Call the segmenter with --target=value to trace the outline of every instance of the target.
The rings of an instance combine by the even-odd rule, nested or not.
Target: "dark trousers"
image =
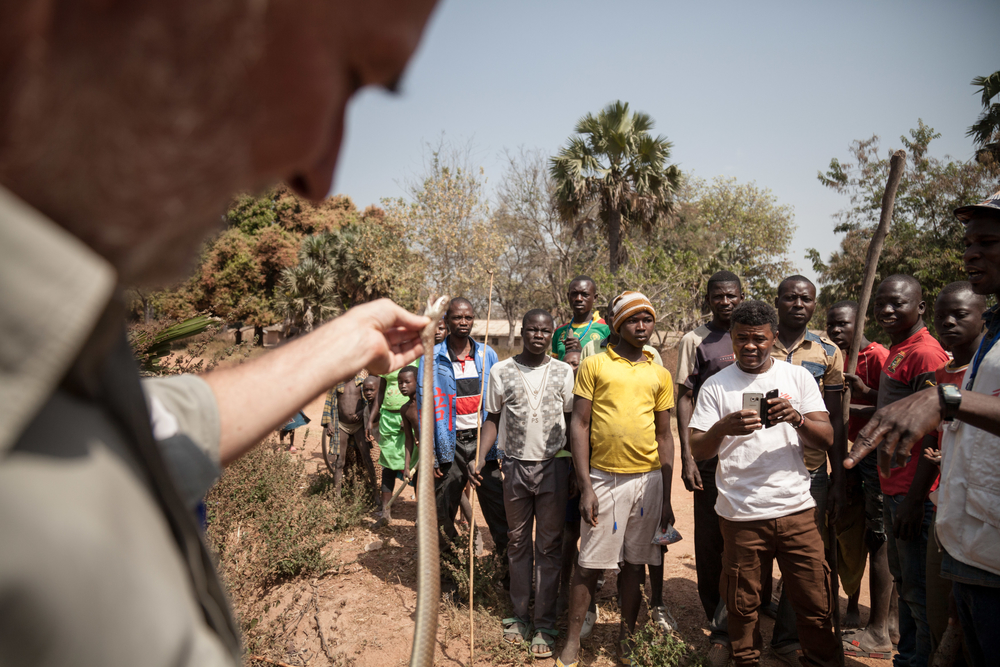
[[[784,588],[788,593],[796,618],[798,633],[804,652],[803,665],[838,666],[842,649],[840,639],[834,635],[832,624],[832,599],[828,566],[825,561],[823,542],[816,527],[813,509],[774,519],[739,522],[719,519],[724,541],[722,592],[727,604],[729,636],[736,666],[759,664],[762,642],[758,627],[758,615],[761,604],[761,581],[762,565],[776,559],[784,575]]]
[[[795,613],[787,594],[787,589],[783,588],[779,601],[771,642],[772,647],[779,652],[783,652],[797,648],[799,643]],[[829,487],[829,476],[825,466],[810,472],[810,492],[816,504],[815,513],[815,520],[821,539],[825,538],[826,524],[826,510]],[[827,563],[829,558],[827,554]]]
[[[894,537],[891,529],[906,494],[901,494],[893,496],[884,495],[886,517],[888,558],[890,571],[893,576],[899,595],[899,632],[898,653],[893,664],[902,667],[927,667],[930,649],[930,630],[927,619],[926,598],[926,567],[929,530],[934,514],[934,506],[929,500],[924,502],[924,517],[919,535],[914,540],[899,540]]]
[[[994,588],[956,581],[952,587],[952,593],[955,600],[959,618],[964,634],[965,644],[974,667],[984,667],[994,664],[1000,653],[1000,588]]]
[[[515,459],[505,459],[502,465],[504,495],[509,534],[508,556],[510,567],[510,593],[514,616],[527,624],[532,621],[528,614],[533,578],[536,588],[533,625],[537,629],[556,629],[556,606],[562,563],[562,539],[565,522],[565,510],[568,494],[569,458],[556,458],[543,461],[522,461]]]
[[[715,510],[717,491],[715,480],[715,473],[718,461],[717,457],[709,460],[697,462],[702,481],[703,491],[693,491],[694,501],[694,543],[698,593],[709,623],[710,639],[712,643],[728,644],[727,613],[725,603],[720,593],[720,580],[722,573],[722,556],[724,544],[718,516]]]
[[[474,464],[476,449],[476,430],[469,429],[456,432],[456,445],[454,461],[440,464],[439,468],[442,476],[435,479],[438,520],[439,526],[449,538],[453,539],[457,536],[454,520],[459,509],[460,497],[468,481],[468,467]],[[486,522],[495,546],[495,554],[504,557],[508,546],[508,528],[503,498],[503,488],[498,461],[487,461],[482,473],[483,482],[477,489],[477,496]]]

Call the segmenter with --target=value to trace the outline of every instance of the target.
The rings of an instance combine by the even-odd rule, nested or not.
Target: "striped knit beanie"
[[[649,312],[655,320],[656,316],[655,310],[649,300],[642,293],[631,291],[625,291],[614,299],[611,306],[611,313],[612,327],[615,332],[618,332],[620,325],[631,316],[644,311]]]

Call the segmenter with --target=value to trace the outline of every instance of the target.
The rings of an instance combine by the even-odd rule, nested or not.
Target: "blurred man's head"
[[[826,331],[829,338],[843,351],[848,351],[852,343],[856,326],[858,309],[858,302],[851,300],[846,300],[835,303],[827,310]]]
[[[563,361],[572,367],[575,374],[579,368],[581,360],[581,351],[576,350],[566,352]]]
[[[472,303],[467,299],[460,297],[456,297],[451,300],[445,315],[446,324],[451,336],[456,339],[461,340],[468,338],[471,333],[475,315]]]
[[[795,275],[786,278],[779,283],[775,303],[779,326],[791,331],[806,327],[811,319],[816,307],[816,291],[815,286],[807,277],[800,275]]]
[[[707,291],[706,296],[709,307],[713,315],[713,322],[717,325],[727,328],[730,326],[730,319],[733,309],[741,303],[743,298],[741,281],[738,276],[729,271],[718,271],[709,278],[707,285]]]
[[[965,249],[963,256],[965,270],[974,291],[979,295],[995,294],[1000,295],[1000,190],[985,200],[977,204],[957,208],[954,213],[965,225],[964,243]]]
[[[157,283],[177,277],[189,265],[200,242],[216,228],[231,196],[284,181],[303,196],[317,201],[328,194],[340,147],[346,103],[359,88],[368,85],[395,86],[416,46],[434,2],[425,0],[235,2],[204,0],[57,3],[23,0],[0,4],[0,183],[108,259],[128,283]]]
[[[969,345],[978,339],[983,330],[983,315],[988,306],[984,295],[976,294],[969,281],[957,281],[949,284],[942,289],[935,302],[933,319],[936,331],[943,347],[947,350],[953,352],[958,348]]]

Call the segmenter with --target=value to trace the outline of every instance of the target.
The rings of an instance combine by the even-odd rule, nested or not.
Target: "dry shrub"
[[[337,532],[359,525],[368,510],[365,485],[351,475],[346,478],[342,498],[335,498],[330,476],[323,473],[311,481],[305,475],[303,462],[276,447],[273,438],[229,466],[206,499],[208,514],[208,539],[218,556],[219,570],[226,584],[243,631],[245,645],[250,653],[271,650],[288,630],[289,620],[296,620],[299,592],[295,593],[288,604],[278,605],[280,584],[298,584],[307,577],[316,577],[330,570],[333,565],[324,550]]]

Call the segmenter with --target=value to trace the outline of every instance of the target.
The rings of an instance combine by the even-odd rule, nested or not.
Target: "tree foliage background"
[[[509,322],[507,346],[512,348],[517,324],[529,308],[547,308],[561,324],[571,316],[565,294],[570,280],[581,273],[594,277],[599,289],[598,309],[603,312],[610,297],[624,289],[644,290],[657,306],[660,343],[666,342],[666,333],[695,327],[709,314],[703,302],[706,279],[718,269],[729,269],[744,277],[747,293],[760,298],[772,298],[773,285],[792,269],[786,255],[794,229],[793,213],[762,186],[720,178],[708,181],[673,171],[670,207],[661,209],[655,224],[623,224],[619,239],[623,249],[617,275],[610,270],[608,229],[600,198],[581,203],[568,215],[547,153],[524,148],[506,151],[506,168],[492,189],[468,149],[443,143],[431,148],[422,174],[407,184],[407,195],[359,211],[347,196],[336,196],[314,207],[283,188],[236,198],[225,217],[226,229],[206,244],[197,271],[178,289],[139,297],[146,315],[151,303],[164,318],[179,319],[202,312],[231,325],[253,325],[262,340],[263,327],[275,324],[307,331],[355,304],[386,296],[412,310],[420,310],[429,294],[469,297],[481,319],[493,303],[493,317]],[[490,270],[495,280],[492,295],[488,291]]]
[[[951,282],[966,279],[962,261],[964,227],[953,215],[954,208],[980,201],[1000,187],[1000,174],[989,165],[973,160],[962,162],[948,156],[936,157],[930,151],[931,143],[941,136],[919,119],[918,125],[898,140],[907,154],[907,164],[897,192],[892,223],[881,256],[875,282],[895,273],[913,275],[923,286],[925,299],[930,307],[941,288]],[[890,158],[897,147],[882,148],[881,138],[874,136],[851,143],[847,160],[833,158],[826,172],[817,174],[820,183],[847,197],[848,205],[836,214],[836,232],[844,234],[840,247],[824,260],[817,249],[809,249],[809,256],[821,282],[818,313],[840,299],[857,299],[860,291],[868,245],[877,226]],[[885,340],[869,312],[866,333],[871,340]]]

